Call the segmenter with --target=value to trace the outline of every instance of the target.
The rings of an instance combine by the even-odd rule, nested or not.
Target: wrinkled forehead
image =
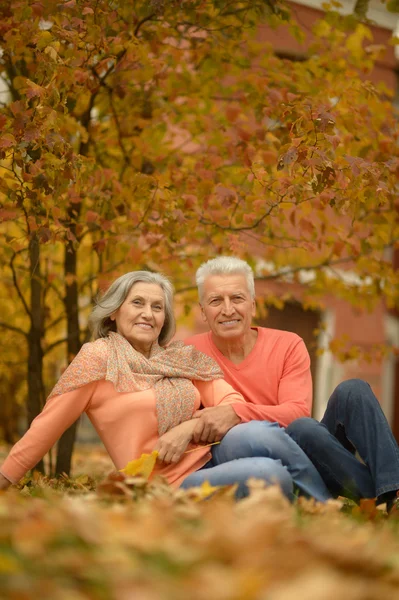
[[[130,297],[138,296],[146,298],[158,299],[164,301],[165,299],[165,295],[163,290],[158,284],[139,281],[133,284],[129,292],[127,297],[132,298]]]
[[[211,296],[225,296],[237,293],[241,293],[250,296],[246,276],[240,272],[236,274],[232,274],[210,275],[205,279],[203,287],[203,295],[205,299]]]

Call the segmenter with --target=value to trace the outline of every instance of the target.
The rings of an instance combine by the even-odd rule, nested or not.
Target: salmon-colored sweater
[[[235,364],[223,355],[214,344],[211,332],[195,335],[185,340],[186,344],[194,346],[217,361],[223,371],[226,381],[245,398],[246,403],[234,405],[234,410],[244,423],[253,420],[265,420],[278,423],[285,427],[295,419],[310,415],[312,403],[312,381],[310,369],[310,358],[303,340],[297,335],[290,332],[259,327],[256,343],[249,355],[240,364]]]
[[[99,380],[67,393],[52,397],[47,401],[43,410],[33,421],[30,428],[14,446],[1,467],[0,471],[9,481],[16,483],[29,469],[33,468],[64,432],[83,412],[87,414],[118,470],[124,468],[128,462],[144,453],[150,453],[159,439],[157,418],[155,393],[153,389],[136,392],[118,393],[110,381]],[[209,381],[193,381],[196,392],[195,404],[193,412],[201,406],[208,407],[239,402],[243,403],[244,399],[223,379]],[[198,450],[184,455],[178,463],[169,465],[157,464],[154,473],[164,475],[172,485],[177,486],[189,475],[203,466],[211,457],[209,447],[198,446]],[[196,447],[190,444],[189,449]]]

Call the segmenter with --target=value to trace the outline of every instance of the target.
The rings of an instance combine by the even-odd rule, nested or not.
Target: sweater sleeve
[[[66,429],[71,426],[88,407],[93,394],[98,382],[96,381],[61,395],[53,396],[47,400],[42,412],[33,420],[29,429],[19,441],[13,447],[0,469],[1,474],[13,483],[18,482],[25,474],[29,470],[35,466],[55,443]]]
[[[298,418],[310,416],[312,404],[312,379],[310,369],[310,358],[304,342],[301,338],[285,358],[283,370],[278,386],[278,394],[276,404],[270,405],[264,405],[251,403],[239,404],[234,405],[234,409],[237,415],[241,418],[242,422],[247,422],[253,420],[266,420],[272,422],[276,422],[285,427]]]
[[[199,391],[201,399],[201,405],[205,408],[228,404],[245,404],[245,401],[242,395],[238,392],[228,383],[223,379],[217,379],[212,381],[202,381],[196,380],[193,382]]]

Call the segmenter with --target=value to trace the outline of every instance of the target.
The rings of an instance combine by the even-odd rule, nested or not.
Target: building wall
[[[369,362],[358,360],[340,362],[327,351],[313,359],[318,363],[313,366],[315,383],[314,388],[314,416],[319,419],[323,414],[327,399],[336,385],[343,379],[356,377],[368,380],[379,400],[399,440],[399,359],[391,356],[383,360],[373,360]],[[320,318],[324,324],[324,330],[318,334],[319,347],[327,347],[329,340],[333,337],[347,336],[353,343],[367,352],[375,345],[387,343],[399,344],[399,313],[394,311],[388,312],[381,301],[372,313],[362,313],[342,301],[326,297],[324,311]],[[373,43],[386,45],[387,50],[377,63],[372,73],[366,77],[376,83],[383,82],[397,95],[397,73],[398,63],[395,53],[395,47],[388,43],[397,24],[397,18],[391,14],[378,2],[371,1],[369,17],[373,19],[375,24],[371,26],[374,38]],[[322,14],[316,7],[321,3],[315,0],[305,0],[301,2],[291,2],[292,10],[297,20],[308,32],[307,40],[302,44],[290,36],[288,28],[284,27],[274,30],[265,25],[259,29],[259,39],[272,45],[280,55],[293,58],[305,55],[311,42],[311,30],[314,23]],[[287,328],[299,331],[303,326],[287,318]],[[342,1],[344,13],[353,11],[354,2]],[[287,284],[280,284],[280,294],[286,292]],[[295,294],[299,301],[302,296],[299,288]],[[393,257],[399,263],[398,251]],[[268,323],[272,326],[276,318],[272,318]],[[258,287],[263,293],[266,285]]]

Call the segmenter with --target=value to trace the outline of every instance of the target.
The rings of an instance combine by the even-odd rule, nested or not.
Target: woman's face
[[[137,282],[132,287],[125,300],[118,310],[109,317],[116,323],[116,328],[118,333],[126,338],[133,347],[147,357],[149,357],[151,349],[153,343],[157,341],[165,321],[165,296],[161,287],[157,284],[142,282]]]

